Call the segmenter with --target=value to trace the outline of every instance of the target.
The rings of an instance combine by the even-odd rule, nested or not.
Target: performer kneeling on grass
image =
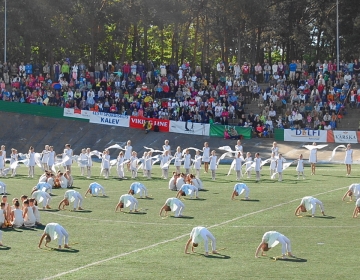
[[[300,215],[300,212],[306,212],[311,210],[312,212],[312,217],[314,217],[316,208],[316,205],[320,205],[319,206],[321,210],[321,213],[325,216],[323,204],[321,201],[313,197],[309,196],[305,197],[303,197],[299,206],[296,208],[295,213],[296,216]]]
[[[355,207],[353,214],[353,218],[357,218],[359,213],[360,213],[360,198],[359,198],[356,200]]]
[[[159,215],[162,216],[162,212],[165,211],[165,216],[169,211],[175,212],[175,217],[182,217],[182,213],[185,207],[185,205],[177,198],[168,198],[165,203],[160,210],[160,211]]]
[[[86,190],[85,196],[85,198],[88,193],[89,193],[93,196],[98,196],[98,195],[101,190],[102,196],[106,196],[104,188],[99,183],[95,182],[94,182],[90,184],[87,191]]]
[[[142,183],[138,182],[134,182],[130,185],[130,189],[128,193],[129,194],[134,195],[139,193],[140,197],[141,198],[142,198],[144,194],[145,199],[146,198],[148,198],[147,194],[147,189]]]
[[[233,193],[232,194],[231,199],[234,200],[235,196],[239,196],[240,195],[245,191],[245,199],[248,200],[249,198],[249,189],[246,184],[242,183],[239,183],[235,184]]]
[[[138,202],[136,198],[129,194],[125,194],[120,197],[119,202],[116,207],[115,210],[116,213],[119,208],[121,213],[122,211],[122,209],[126,207],[129,207],[130,209],[130,213],[134,211],[135,212],[139,212],[138,209]]]
[[[195,197],[198,198],[198,188],[190,184],[183,184],[177,194],[176,197],[179,198],[182,196],[184,196],[189,195],[191,199],[192,198],[195,193]]]
[[[58,208],[59,210],[64,210],[66,205],[67,207],[71,201],[72,203],[73,201],[73,210],[76,211],[76,209],[81,210],[85,210],[81,207],[82,205],[82,203],[83,199],[80,193],[74,190],[67,190],[64,195],[64,199],[60,202]],[[61,208],[62,205],[62,209]]]
[[[45,246],[48,247],[47,244],[53,240],[59,239],[58,240],[58,248],[61,249],[62,243],[64,238],[64,248],[70,248],[68,244],[69,235],[67,232],[60,224],[56,223],[48,223],[45,228],[44,231],[43,235],[41,236],[38,248],[41,248],[42,243],[45,237]]]
[[[194,252],[194,248],[199,246],[197,245],[202,241],[204,241],[205,252],[205,256],[208,256],[209,252],[208,247],[208,239],[211,239],[212,251],[213,254],[217,254],[216,247],[216,239],[208,229],[204,227],[199,226],[193,228],[190,234],[190,237],[186,244],[185,249],[185,254],[189,254],[188,249],[190,243],[192,244],[191,251]]]
[[[285,259],[289,256],[291,257],[295,257],[291,252],[291,245],[290,241],[287,237],[280,233],[275,231],[268,231],[263,235],[261,243],[259,245],[256,250],[255,254],[255,258],[258,258],[258,255],[261,249],[262,253],[262,256],[266,256],[265,252],[276,246],[280,242],[282,246],[282,258]]]
[[[348,196],[350,197],[350,201],[352,201],[352,196],[354,195],[358,200],[360,197],[360,184],[351,184],[348,189],[348,190],[344,195],[342,199],[344,201],[347,195]]]

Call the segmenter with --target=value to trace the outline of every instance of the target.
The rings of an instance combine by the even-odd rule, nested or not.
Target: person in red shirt
[[[258,137],[262,137],[264,129],[260,124],[257,124],[256,131],[256,132],[258,136]]]
[[[324,88],[324,86],[321,82],[318,86],[318,90],[321,96],[321,93],[322,95]]]
[[[127,79],[131,71],[131,67],[129,63],[127,62],[129,61],[125,61],[123,67],[122,65],[122,70],[124,77],[124,79]]]
[[[135,79],[136,81],[136,85],[140,85],[142,83],[142,79],[140,75],[141,74],[137,74]]]
[[[356,101],[357,99],[357,108],[359,108],[360,106],[360,94],[357,94]]]
[[[114,102],[110,107],[110,112],[112,113],[116,113],[117,112],[117,108]]]

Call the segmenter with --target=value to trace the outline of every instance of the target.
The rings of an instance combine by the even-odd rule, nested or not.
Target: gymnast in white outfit
[[[51,200],[51,196],[46,192],[42,190],[33,190],[31,194],[34,199],[39,203],[42,203],[43,210],[47,209],[51,209],[51,207],[49,205]]]
[[[196,150],[196,154],[195,154],[193,166],[194,166],[196,173],[196,177],[199,178],[200,178],[200,173],[202,157],[200,154],[200,150]]]
[[[344,162],[346,166],[347,172],[346,176],[349,176],[351,173],[351,166],[353,162],[353,149],[352,151],[351,146],[349,143],[346,148],[345,154],[345,158]]]
[[[265,252],[274,247],[278,244],[280,243],[282,246],[282,258],[286,260],[287,256],[291,257],[295,257],[291,252],[291,243],[289,239],[287,237],[280,233],[275,231],[268,231],[263,235],[261,243],[259,245],[256,250],[255,254],[255,258],[258,258],[258,255],[261,249],[262,253],[262,256],[266,256]]]
[[[301,153],[298,160],[297,159],[297,164],[296,171],[298,172],[298,176],[297,178],[298,180],[301,174],[302,174],[303,179],[305,179],[304,172],[304,163],[303,156]]]
[[[86,192],[84,196],[87,197],[85,196],[89,193],[93,196],[98,196],[99,192],[103,193],[102,194],[102,196],[106,196],[105,192],[104,187],[99,184],[100,183],[94,182],[92,183],[90,183],[90,184],[87,191]]]
[[[123,179],[124,177],[124,164],[125,158],[123,152],[121,151],[118,156],[117,159],[117,173],[119,178]]]
[[[203,189],[203,183],[200,179],[196,177],[192,174],[190,174],[191,184],[195,186],[199,190]]]
[[[185,174],[190,174],[191,162],[191,153],[190,155],[188,148],[187,150],[186,148],[185,153],[183,157],[185,172]]]
[[[204,145],[203,150],[202,161],[204,164],[205,173],[207,173],[209,168],[210,156],[210,148],[208,142],[205,142]]]
[[[129,194],[125,194],[121,196],[117,205],[116,206],[115,211],[116,213],[119,208],[121,213],[122,212],[124,208],[129,207],[130,211],[130,213],[134,211],[134,212],[138,212],[138,202],[136,198]]]
[[[283,158],[281,153],[280,153],[278,158],[276,162],[276,168],[278,175],[278,181],[281,182],[283,177],[282,178],[283,168],[284,162],[285,162],[287,161]]]
[[[17,199],[14,204],[14,208],[11,212],[11,223],[13,227],[18,228],[23,226],[24,224],[24,222],[23,213],[21,209],[19,209],[20,205],[19,201]]]
[[[165,211],[165,215],[167,215],[167,212],[171,212],[169,211],[175,212],[175,218],[182,217],[182,213],[185,207],[184,203],[182,203],[178,198],[172,197],[174,198],[168,198],[165,203],[160,210],[160,211],[159,215],[162,216],[162,212]]]
[[[178,174],[176,182],[176,190],[179,191],[182,185],[186,183],[185,180],[185,174],[181,173],[182,174]]]
[[[69,190],[64,193],[64,198],[59,204],[58,209],[60,210],[64,210],[66,205],[67,206],[71,203],[69,202],[73,202],[73,210],[76,211],[76,209],[81,210],[83,210],[82,206],[83,198],[80,193],[74,190]]]
[[[315,175],[316,164],[317,162],[317,149],[316,147],[312,149],[311,148],[309,158],[309,162],[311,165],[311,175]],[[316,146],[316,144],[314,141],[313,146]]]
[[[352,196],[355,196],[356,200],[360,198],[360,184],[355,183],[350,185],[347,191],[344,195],[342,199],[344,201],[346,197],[346,196],[350,197],[350,201],[352,201]]]
[[[52,191],[52,187],[51,183],[45,182],[39,182],[33,189],[33,191],[41,190],[45,192],[48,192],[48,190],[51,195]]]
[[[306,212],[311,210],[312,212],[312,218],[313,216],[314,218],[316,207],[318,204],[321,210],[321,213],[325,216],[323,204],[321,201],[313,197],[309,196],[305,197],[303,197],[300,204],[296,209],[295,211],[295,215],[299,216],[301,212]]]
[[[128,193],[129,194],[133,195],[138,194],[140,195],[140,199],[141,198],[144,196],[146,198],[148,197],[147,188],[142,183],[138,182],[134,182],[130,185],[130,189]]]
[[[215,153],[214,149],[211,153],[209,167],[211,171],[212,180],[215,180],[216,178],[217,161],[216,151]]]
[[[212,252],[213,254],[217,254],[216,247],[216,240],[212,233],[206,228],[204,227],[199,226],[193,228],[190,234],[190,237],[186,244],[185,249],[185,254],[189,254],[188,249],[190,245],[190,243],[192,244],[191,249],[192,252],[194,252],[194,248],[199,246],[197,245],[202,241],[204,241],[205,252],[205,256],[208,256],[209,252],[208,245],[209,241],[208,241],[210,238],[212,247]]]
[[[260,156],[260,155],[261,154],[257,153],[256,152],[254,160],[255,164],[254,171],[255,169],[256,175],[256,182],[260,181],[261,162],[262,162]]]
[[[160,167],[162,171],[162,178],[167,179],[168,179],[168,175],[169,165],[168,163],[170,159],[170,154],[169,150],[165,150],[163,154],[162,156],[161,154]]]
[[[235,157],[235,166],[236,176],[236,180],[240,180],[242,176],[242,164],[244,161],[243,156],[242,158],[242,153],[239,151]]]
[[[182,147],[178,146],[174,155],[175,158],[174,165],[176,167],[176,171],[179,175],[180,171],[181,164],[182,158],[181,148]]]
[[[183,184],[179,190],[176,196],[178,198],[180,198],[182,196],[190,196],[190,198],[193,198],[194,194],[196,198],[200,198],[198,196],[198,188],[190,184]]]
[[[36,220],[36,218],[34,214],[34,210],[32,206],[31,208],[29,205],[29,200],[27,199],[23,201],[23,210],[24,226],[27,227],[31,227],[35,226]]]
[[[0,181],[0,194],[6,194],[6,184],[4,182]]]
[[[276,173],[276,164],[277,158],[275,157],[275,153],[272,153],[270,159],[270,176],[272,179],[272,175]]]
[[[233,192],[231,198],[233,201],[235,198],[235,196],[239,196],[240,195],[244,192],[245,192],[245,199],[248,200],[249,198],[249,190],[248,186],[244,183],[238,183],[236,184],[235,184]]]
[[[48,163],[47,165],[48,162],[50,150],[49,152],[49,145],[45,145],[45,149],[42,152],[41,164],[44,170],[48,170]]]
[[[129,140],[128,139],[127,144],[125,147],[125,153],[124,158],[125,156],[125,160],[130,160],[133,154],[132,146],[131,145],[131,141]],[[128,162],[127,167],[128,171],[130,171],[130,162]]]
[[[41,236],[38,248],[41,248],[42,243],[45,238],[45,246],[48,247],[47,244],[53,240],[59,239],[58,240],[58,247],[60,250],[63,242],[64,240],[64,248],[70,248],[68,243],[69,239],[69,235],[67,232],[60,224],[56,223],[48,223],[45,228],[44,231],[43,235]]]
[[[360,198],[359,198],[356,200],[355,207],[353,214],[353,218],[357,218],[359,213],[360,213]]]

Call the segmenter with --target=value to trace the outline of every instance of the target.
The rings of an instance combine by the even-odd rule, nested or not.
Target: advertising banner
[[[169,120],[157,119],[148,118],[136,117],[130,117],[130,124],[129,124],[131,128],[142,129],[144,129],[144,126],[143,126],[146,120],[148,120],[152,125],[152,130],[153,130],[155,125],[157,125],[159,127],[159,131],[162,132],[169,132],[170,125],[170,121]]]
[[[251,139],[252,133],[252,129],[249,127],[245,127],[225,125],[211,124],[210,127],[210,136],[215,137],[224,137],[224,133],[225,129],[231,130],[229,129],[233,128],[236,130],[238,134],[243,136],[244,139]]]
[[[323,130],[318,130],[298,129],[284,129],[284,141],[306,142],[327,142],[327,131]]]
[[[186,122],[176,121],[170,121],[170,129],[169,131],[174,133],[187,134],[198,135],[209,136],[210,130],[210,125],[208,124],[204,124],[188,122],[186,126]]]
[[[75,118],[86,119],[90,119],[90,115],[92,112],[90,111],[77,109],[71,108],[64,108],[63,116],[68,117]]]
[[[125,115],[114,114],[101,112],[91,112],[90,117],[90,123],[101,124],[113,126],[125,127],[129,127],[129,123],[130,117]]]

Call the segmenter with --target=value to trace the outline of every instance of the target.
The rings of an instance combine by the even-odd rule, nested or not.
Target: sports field
[[[139,199],[140,214],[114,213],[120,195],[127,193],[132,180],[104,179],[98,176],[100,170],[99,165],[93,167],[93,180],[80,177],[79,167],[73,167],[75,189],[84,195],[90,182],[96,181],[104,186],[108,197],[87,197],[83,203],[84,212],[57,211],[57,205],[62,198],[65,190],[54,190],[50,210],[41,212],[42,223],[58,222],[70,233],[70,250],[37,249],[42,229],[4,229],[3,242],[6,246],[0,248],[1,260],[1,279],[213,279],[250,279],[254,278],[271,279],[357,279],[358,255],[360,220],[352,218],[354,203],[341,202],[341,198],[350,184],[359,182],[359,166],[353,166],[353,176],[346,177],[345,165],[335,165],[318,166],[316,176],[309,176],[309,167],[305,167],[306,180],[296,180],[295,167],[291,166],[284,173],[284,181],[270,180],[268,165],[263,167],[261,183],[256,183],[254,178],[243,180],[250,187],[250,198],[255,201],[229,200],[236,180],[234,174],[226,177],[229,165],[219,165],[216,181],[210,181],[210,174],[201,174],[205,190],[199,193],[200,200],[185,199],[184,218],[159,218],[159,210],[167,198],[177,195],[168,189],[168,181],[160,178],[160,166],[154,166],[152,180],[143,179],[141,172],[138,179],[148,188],[150,199]],[[292,240],[293,254],[298,258],[274,261],[271,257],[281,256],[281,244],[270,250],[267,257],[254,258],[255,250],[265,232],[271,230],[279,231]],[[219,255],[204,256],[204,245],[200,244],[195,254],[184,255],[184,245],[193,226],[206,226],[216,237]],[[7,185],[9,201],[23,194],[29,195],[40,174],[40,170],[36,168],[36,179],[28,179],[25,175],[27,169],[23,166],[18,169],[19,176],[12,178],[1,178]],[[311,195],[324,202],[326,217],[322,217],[319,208],[314,219],[309,216],[295,217],[294,212],[302,197]],[[58,245],[56,241],[49,244],[54,248]]]

